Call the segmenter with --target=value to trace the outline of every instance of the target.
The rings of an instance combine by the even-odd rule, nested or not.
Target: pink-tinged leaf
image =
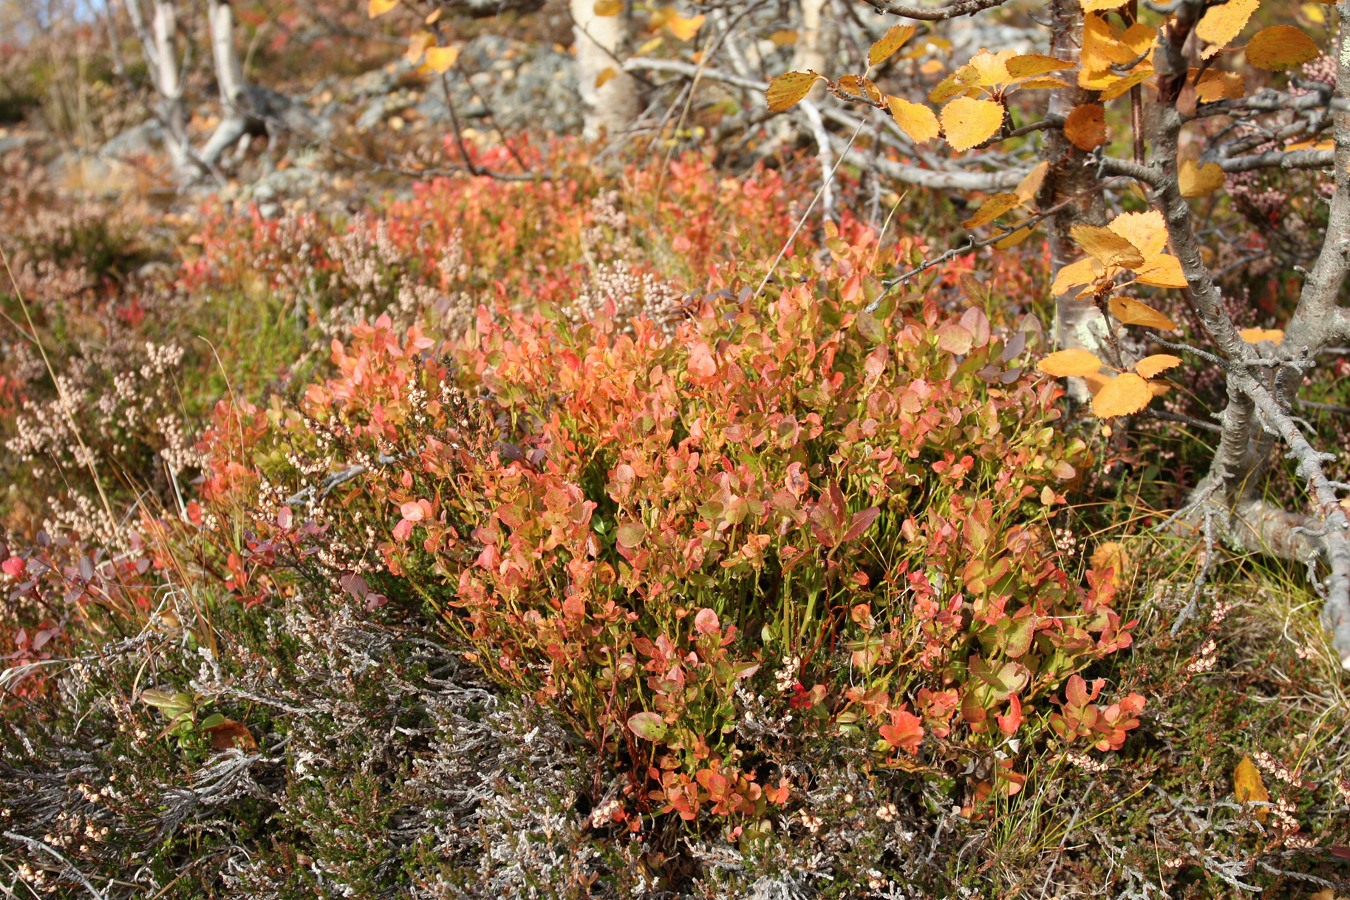
[[[14,578],[20,577],[24,572],[26,568],[26,563],[24,559],[16,556],[7,559],[0,563],[0,569],[7,575]]]
[[[411,522],[417,522],[423,520],[425,511],[419,501],[404,502],[400,507],[400,512],[403,518]]]
[[[660,742],[665,738],[668,728],[662,716],[653,712],[640,712],[630,717],[627,722],[627,726],[633,733],[642,738],[654,742]]]
[[[917,753],[925,732],[922,726],[920,718],[904,710],[893,710],[890,712],[891,724],[882,726],[879,730],[881,737],[894,748],[902,750],[912,755]]]
[[[415,525],[413,520],[405,518],[399,521],[393,528],[392,535],[395,541],[400,543],[408,539]]]
[[[289,506],[283,506],[278,512],[276,519],[276,523],[278,527],[284,530],[291,529],[293,522],[293,512]]]
[[[690,375],[699,378],[711,378],[717,374],[717,364],[707,343],[703,342],[697,342],[690,348],[687,369]]]
[[[870,527],[880,514],[880,508],[874,506],[856,513],[852,516],[849,528],[842,538],[842,542],[850,541],[859,537]]]
[[[720,631],[720,621],[715,611],[708,608],[703,608],[696,614],[694,624],[695,629],[699,634],[704,635],[715,633]]]

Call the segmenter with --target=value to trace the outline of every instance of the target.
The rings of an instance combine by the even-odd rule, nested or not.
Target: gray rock
[[[0,137],[0,155],[13,151],[22,151],[31,146],[43,143],[44,139],[41,135],[26,133],[18,133],[16,134],[8,134]]]
[[[151,119],[125,130],[104,144],[98,152],[101,157],[119,159],[123,159],[156,153],[162,148],[164,139],[164,130],[159,121]]]
[[[549,131],[564,132],[580,130],[583,112],[576,84],[572,57],[549,48],[534,47],[495,36],[485,36],[470,42],[461,55],[465,69],[473,73],[468,80],[453,71],[446,80],[456,113],[463,122],[484,117],[490,109],[499,124],[506,130],[536,127],[542,117],[549,117]],[[432,80],[416,111],[428,122],[442,125],[449,121],[445,92],[440,80]]]

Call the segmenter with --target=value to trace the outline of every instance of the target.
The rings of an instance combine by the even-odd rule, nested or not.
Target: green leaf
[[[665,739],[669,728],[661,715],[653,712],[640,712],[630,717],[627,722],[627,726],[633,733],[642,738],[654,742],[659,742]]]

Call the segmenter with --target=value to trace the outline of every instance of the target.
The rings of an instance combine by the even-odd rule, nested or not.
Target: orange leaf
[[[1224,99],[1239,99],[1245,96],[1245,81],[1240,73],[1212,69],[1208,69],[1201,75],[1197,85],[1197,97],[1202,102],[1214,102]]]
[[[1116,266],[1131,268],[1143,264],[1145,258],[1138,247],[1128,239],[1110,228],[1094,226],[1076,226],[1071,229],[1072,237],[1087,253],[1105,266]]]
[[[615,16],[621,13],[623,9],[623,5],[622,0],[595,0],[593,7],[594,14],[599,17],[610,17]]]
[[[1113,297],[1109,303],[1109,309],[1112,315],[1124,325],[1148,327],[1163,330],[1176,330],[1176,324],[1164,314],[1142,302],[1126,297]]]
[[[1196,25],[1195,34],[1208,45],[1202,53],[1202,58],[1208,59],[1218,53],[1242,31],[1260,4],[1260,0],[1231,0],[1221,5],[1209,7]]]
[[[781,74],[773,78],[765,92],[769,111],[779,112],[790,108],[803,99],[821,76],[813,71],[791,72]]]
[[[1013,57],[1006,62],[1006,69],[1011,78],[1016,79],[1032,78],[1052,72],[1072,69],[1074,63],[1054,57],[1040,54],[1027,54]]]
[[[1024,226],[1008,234],[1004,237],[995,242],[994,247],[999,250],[1005,250],[1018,245],[1023,242],[1035,232],[1035,226]]]
[[[1081,6],[1085,12],[1107,11],[1116,9],[1124,5],[1125,0],[1081,0]]]
[[[603,86],[618,75],[617,70],[612,66],[608,66],[599,73],[595,79],[594,85],[597,90]]]
[[[976,228],[988,224],[1009,211],[1021,205],[1021,200],[1017,193],[1000,193],[992,196],[984,202],[974,216],[966,220],[961,224],[966,228]]]
[[[689,18],[683,18],[677,15],[669,19],[666,23],[666,28],[681,41],[689,41],[699,32],[707,16],[700,14]]]
[[[1146,212],[1127,213],[1116,216],[1108,226],[1111,231],[1129,241],[1147,261],[1163,252],[1168,241],[1165,221],[1160,211],[1150,210]]]
[[[1181,266],[1179,259],[1169,254],[1162,254],[1148,260],[1145,265],[1135,270],[1135,280],[1139,283],[1155,287],[1184,289],[1189,285]]]
[[[1134,373],[1124,373],[1106,382],[1092,399],[1092,406],[1094,414],[1102,419],[1134,414],[1146,408],[1153,398],[1153,393],[1145,379]]]
[[[901,129],[916,143],[922,143],[937,137],[940,132],[940,126],[936,115],[925,105],[910,102],[894,96],[887,97],[890,112]]]
[[[975,87],[979,84],[979,73],[972,65],[964,65],[952,73],[935,87],[931,91],[928,98],[931,103],[940,104]]]
[[[1222,169],[1217,163],[1210,162],[1200,165],[1190,160],[1185,160],[1181,163],[1178,175],[1180,191],[1183,197],[1192,198],[1206,195],[1223,186],[1226,178]]]
[[[1014,191],[1023,203],[1028,203],[1039,194],[1049,167],[1048,160],[1037,164],[1019,184]]]
[[[1106,273],[1102,264],[1092,257],[1086,257],[1062,268],[1057,274],[1051,286],[1052,295],[1058,297],[1076,287],[1095,283]]]
[[[1037,365],[1037,369],[1045,374],[1057,377],[1082,377],[1096,374],[1101,368],[1103,364],[1096,355],[1086,350],[1074,348],[1055,352],[1043,358]]]
[[[227,719],[218,725],[203,730],[211,735],[212,749],[220,751],[236,748],[246,751],[258,750],[258,746],[255,739],[247,727],[241,723],[234,720]]]
[[[1270,796],[1264,784],[1260,773],[1249,756],[1244,756],[1235,768],[1233,775],[1235,799],[1240,803],[1249,803],[1258,804],[1254,810],[1257,820],[1264,823],[1269,814],[1268,804]]]
[[[367,9],[369,18],[373,19],[384,15],[391,11],[399,5],[399,0],[368,0],[368,4]]]
[[[1134,371],[1144,378],[1152,378],[1181,364],[1182,360],[1177,356],[1169,354],[1156,354],[1145,357],[1135,364]]]
[[[1239,334],[1245,342],[1255,344],[1268,341],[1278,345],[1283,340],[1284,334],[1283,330],[1275,329],[1246,328],[1241,330]]]
[[[941,119],[948,143],[957,151],[964,151],[983,143],[996,135],[1002,127],[1005,111],[1001,103],[990,100],[959,97],[950,102],[943,108]]]
[[[454,66],[460,52],[457,47],[428,47],[425,54],[425,68],[438,73],[444,73]]]
[[[795,45],[799,38],[797,30],[785,29],[773,32],[769,37],[770,41],[777,47],[783,47]]]
[[[1269,71],[1281,71],[1301,65],[1319,56],[1320,52],[1315,42],[1306,34],[1296,27],[1285,25],[1277,25],[1263,29],[1255,35],[1246,47],[1247,61],[1254,67]]]
[[[864,98],[870,102],[875,103],[882,102],[882,93],[875,83],[868,79],[855,75],[846,75],[839,78],[836,85],[837,90],[846,95]]]
[[[884,36],[873,44],[869,50],[868,57],[868,66],[873,67],[879,65],[901,48],[916,32],[916,26],[910,25],[893,25]]]
[[[1106,141],[1106,127],[1104,117],[1104,107],[1100,104],[1090,103],[1075,107],[1068,115],[1064,123],[1064,135],[1080,150],[1091,151]]]

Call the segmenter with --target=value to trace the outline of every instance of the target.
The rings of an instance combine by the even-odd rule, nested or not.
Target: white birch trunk
[[[629,16],[626,8],[615,16],[596,16],[594,0],[570,0],[574,26],[578,86],[585,111],[584,122],[584,137],[594,139],[606,134],[613,137],[627,129],[639,114],[639,93],[636,79],[622,68],[622,61],[626,53],[629,34]],[[608,70],[612,70],[604,84],[597,88],[596,83]]]

